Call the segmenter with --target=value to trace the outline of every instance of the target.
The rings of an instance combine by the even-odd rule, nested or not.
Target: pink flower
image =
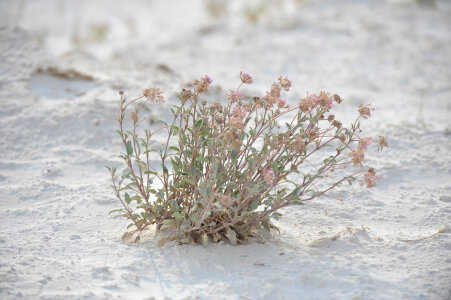
[[[266,92],[266,96],[262,98],[266,101],[266,104],[270,107],[278,103],[279,100],[281,95],[281,87],[279,84],[275,83],[273,83],[271,87],[271,91],[270,92]]]
[[[247,113],[247,110],[242,106],[238,106],[234,108],[233,112],[233,116],[242,120],[246,117]]]
[[[244,129],[244,123],[242,118],[234,116],[233,115],[230,119],[229,123],[231,127],[236,129],[240,130]]]
[[[279,99],[278,103],[278,107],[281,108],[289,108],[289,105],[288,105],[286,100],[282,99]]]
[[[197,88],[197,90],[199,93],[208,92],[209,88],[209,86],[212,82],[212,79],[207,75],[204,76],[206,77],[199,79],[201,80],[195,80],[194,84]]]
[[[306,112],[310,110],[315,108],[318,104],[319,103],[319,99],[317,95],[315,94],[307,94],[307,97],[301,100],[300,105],[300,107],[299,105],[301,111]]]
[[[271,187],[273,186],[273,182],[275,178],[275,175],[273,170],[269,169],[264,169],[263,173],[264,177],[265,180],[267,184]]]
[[[330,96],[330,94],[323,91],[321,91],[318,97],[318,102],[322,107],[330,109],[333,107],[333,103],[334,99]]]
[[[213,83],[212,82],[212,79],[207,75],[205,75],[204,80],[209,84]]]
[[[253,82],[253,78],[247,73],[240,72],[240,76],[242,83],[247,84],[252,84]]]
[[[364,160],[364,150],[358,147],[357,148],[357,149],[350,152],[351,160],[354,165],[358,165],[362,166],[362,164]]]
[[[374,187],[376,184],[376,180],[380,178],[377,176],[376,175],[375,170],[372,168],[371,167],[368,171],[368,173],[364,175],[364,184],[366,184],[368,188]]]
[[[238,91],[233,92],[232,90],[231,93],[227,95],[226,95],[229,102],[234,103],[239,101],[243,99],[243,95]]]
[[[367,137],[368,138],[364,138],[360,140],[358,144],[358,148],[361,148],[363,150],[367,150],[367,148],[375,141],[371,138]]]

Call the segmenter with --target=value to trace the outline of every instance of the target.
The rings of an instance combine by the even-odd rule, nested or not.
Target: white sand
[[[451,2],[438,0],[435,7],[422,6],[415,1],[307,1],[297,8],[292,0],[264,16],[257,26],[246,23],[240,2],[233,2],[226,16],[217,20],[209,17],[200,1],[49,1],[0,1],[0,85],[0,299],[164,299],[450,299],[451,288],[451,120]],[[308,92],[325,90],[342,95],[346,100],[337,110],[338,119],[348,121],[354,117],[359,104],[371,102],[376,109],[374,117],[364,124],[367,134],[387,136],[390,148],[385,152],[370,151],[367,161],[381,176],[378,186],[370,190],[355,186],[342,188],[333,195],[344,198],[343,202],[327,196],[306,206],[286,208],[281,221],[276,223],[281,230],[270,243],[233,246],[224,243],[195,246],[169,244],[158,249],[155,233],[150,231],[139,244],[125,244],[119,239],[128,222],[110,218],[107,213],[118,206],[109,185],[109,175],[104,165],[120,164],[113,156],[121,150],[114,121],[118,101],[117,90],[124,89],[133,97],[145,87],[158,86],[165,90],[166,104],[153,106],[148,116],[166,119],[173,94],[194,78],[209,74],[217,88],[210,95],[219,98],[229,88],[236,87],[241,69],[254,75],[255,85],[246,88],[247,93],[262,94],[280,74],[288,75],[295,87],[288,100],[293,105]],[[35,71],[49,67],[67,73],[72,69],[88,77],[68,80]]]

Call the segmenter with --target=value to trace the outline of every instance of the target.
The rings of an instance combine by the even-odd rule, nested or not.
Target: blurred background
[[[272,0],[235,1],[215,0],[183,1],[109,1],[27,0],[4,1],[0,2],[0,25],[20,29],[27,42],[39,50],[40,55],[25,56],[19,68],[26,78],[40,70],[46,74],[31,79],[31,88],[37,95],[63,97],[64,93],[50,90],[62,84],[59,80],[53,83],[47,75],[57,75],[60,79],[69,76],[90,81],[66,83],[78,93],[89,91],[95,87],[92,83],[107,85],[113,89],[140,90],[144,87],[158,85],[170,94],[207,73],[212,77],[219,93],[237,86],[239,71],[246,71],[254,76],[256,83],[249,91],[262,93],[282,73],[294,82],[293,102],[309,92],[324,90],[340,94],[352,104],[371,102],[384,111],[384,119],[393,122],[431,122],[438,126],[447,120],[442,111],[449,111],[449,98],[451,86],[450,54],[451,50],[451,1],[417,0]],[[30,67],[28,76],[25,65],[28,60]],[[3,74],[3,80],[9,81],[8,74]]]

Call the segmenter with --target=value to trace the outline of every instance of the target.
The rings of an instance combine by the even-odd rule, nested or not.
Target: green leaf
[[[288,197],[289,198],[294,198],[292,197],[296,198],[298,197],[298,195],[299,191],[300,193],[301,187],[299,186],[297,187],[292,191]]]
[[[129,140],[126,145],[127,154],[130,156],[133,154],[133,149],[131,141]]]
[[[128,218],[130,217],[126,214],[120,214],[122,215],[117,215],[113,217],[113,219],[117,219],[123,217]]]
[[[194,180],[189,178],[184,177],[182,181],[191,185],[195,185],[196,184]]]
[[[143,172],[145,173],[143,174],[151,174],[157,176],[158,176],[158,173],[153,171],[148,170]]]
[[[174,219],[175,217],[176,222],[180,222],[182,218],[182,216],[179,212],[175,212],[174,215]]]
[[[163,171],[165,174],[168,174],[168,170],[166,166],[164,164],[162,165]]]
[[[172,201],[172,206],[175,212],[179,212],[179,207],[176,200],[174,198]]]
[[[108,214],[109,215],[116,212],[123,212],[123,210],[121,209],[113,209],[115,210],[111,210]]]
[[[269,218],[265,218],[262,222],[263,227],[269,232],[270,232],[270,225]]]
[[[193,213],[190,217],[192,224],[195,224],[196,223],[198,219],[198,215],[197,213]]]
[[[196,160],[201,162],[208,163],[209,161],[209,159],[204,157],[200,157],[199,155]]]
[[[125,196],[125,200],[127,204],[130,204],[131,200],[131,199],[128,193],[126,191]]]
[[[202,120],[198,120],[195,125],[195,128],[199,128],[201,125],[202,124]]]
[[[161,120],[156,121],[159,122],[166,126],[168,126],[168,125],[165,121]]]

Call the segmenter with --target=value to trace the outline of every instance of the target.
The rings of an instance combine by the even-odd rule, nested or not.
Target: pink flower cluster
[[[194,84],[196,87],[198,92],[201,93],[205,92],[204,93],[208,92],[209,88],[209,86],[212,82],[212,79],[207,75],[204,76],[204,77],[199,80],[195,80],[194,83]]]
[[[242,100],[243,98],[243,96],[238,90],[234,92],[234,91],[231,90],[230,92],[231,93],[226,95],[227,98],[230,103],[234,103]]]
[[[271,87],[271,89],[269,93],[268,91],[265,97],[263,97],[263,99],[267,104],[267,105],[271,107],[278,103],[279,100],[281,96],[281,89],[282,89],[280,85],[276,83],[273,83]]]
[[[328,110],[332,108],[333,106],[333,102],[336,101],[336,97],[332,96],[328,93],[321,91],[319,95],[314,94],[310,94],[305,98],[301,100],[299,107],[302,112],[307,112],[320,106],[327,109]]]
[[[230,119],[230,125],[232,128],[239,129],[239,130],[243,129],[245,125],[244,122],[248,112],[247,111],[244,106],[238,106],[234,108],[233,113],[233,114]]]
[[[376,176],[375,170],[372,168],[371,167],[368,171],[368,173],[364,175],[364,179],[363,183],[367,185],[368,189],[369,188],[376,186],[376,182],[378,178],[380,177]]]
[[[289,91],[289,90],[291,86],[291,82],[287,77],[283,77],[281,76],[277,79],[279,80],[279,84],[282,86],[285,91]]]
[[[289,108],[289,105],[288,105],[286,100],[282,99],[279,99],[278,103],[277,104],[278,107],[281,108]]]
[[[371,111],[374,111],[374,108],[371,107],[371,104],[368,104],[364,106],[362,105],[360,105],[358,111],[361,117],[365,119],[369,119],[367,118],[371,117]]]
[[[253,79],[252,76],[247,73],[240,72],[240,76],[242,83],[247,84],[251,84],[253,83]]]
[[[270,169],[264,169],[263,174],[265,181],[268,185],[268,186],[272,187],[274,183],[275,175],[274,171]]]
[[[350,152],[351,159],[353,164],[362,166],[362,164],[364,160],[364,151],[375,141],[371,138],[367,137],[360,140],[358,143],[357,149],[354,150]]]

